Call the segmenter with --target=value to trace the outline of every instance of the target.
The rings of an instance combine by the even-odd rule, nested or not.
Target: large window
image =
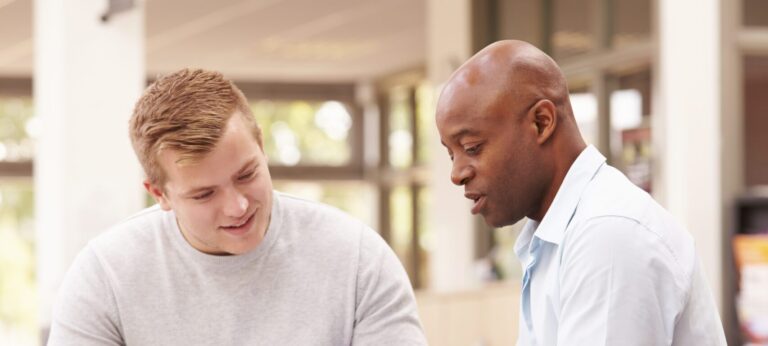
[[[431,244],[431,235],[427,214],[430,198],[430,192],[427,186],[427,166],[430,162],[429,141],[434,140],[430,135],[429,126],[432,126],[434,97],[432,88],[423,83],[422,74],[417,72],[411,72],[391,76],[378,82],[380,115],[379,120],[380,131],[379,152],[380,159],[377,169],[377,183],[379,187],[380,199],[381,231],[403,263],[415,288],[424,288],[428,282],[429,255]]]
[[[572,86],[570,89],[570,100],[577,124],[586,143],[596,145],[599,143],[599,135],[598,108],[597,99],[588,86]]]
[[[288,101],[258,100],[252,103],[253,113],[263,130],[269,135],[265,137],[264,148],[273,165],[286,166],[327,166],[336,167],[350,164],[352,157],[352,147],[350,142],[352,122],[353,120],[348,109],[343,103],[333,100],[319,102],[298,100]]]
[[[34,230],[33,207],[33,193],[31,181],[27,179],[7,179],[0,180],[0,340],[16,345],[23,345],[34,344],[38,335],[37,314],[37,295],[35,273]]]
[[[264,133],[264,148],[270,160],[270,167],[273,177],[277,180],[363,180],[362,115],[356,102],[354,86],[349,84],[296,85],[290,84],[259,84],[242,82],[238,84],[251,103],[251,108]]]
[[[0,96],[0,161],[9,162],[29,162],[32,160],[34,151],[33,139],[30,133],[35,134],[38,126],[33,116],[33,112],[32,99],[27,96]]]
[[[39,335],[37,313],[38,309],[37,302],[34,219],[34,200],[32,181],[32,160],[34,153],[34,138],[38,130],[38,125],[33,115],[33,108],[31,96],[31,83],[27,80],[6,80],[2,81],[0,89],[0,339],[2,344],[23,345],[37,345]]]
[[[608,110],[610,126],[609,154],[612,165],[623,171],[631,181],[648,192],[652,192],[652,174],[651,111],[651,74],[649,68],[643,68],[637,71],[609,75],[613,86],[608,99],[610,106]]]

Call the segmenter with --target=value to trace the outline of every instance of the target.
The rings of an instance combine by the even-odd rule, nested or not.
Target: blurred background
[[[276,189],[337,206],[377,229],[399,256],[417,292],[421,317],[431,345],[510,345],[516,340],[520,267],[511,249],[521,225],[492,230],[471,214],[462,189],[449,184],[450,162],[437,137],[433,119],[435,103],[442,84],[461,63],[490,42],[509,38],[527,40],[550,54],[561,66],[568,79],[574,110],[584,137],[639,186],[648,191],[691,231],[720,310],[730,345],[768,342],[768,65],[768,0],[199,0],[0,0],[0,345],[39,345],[45,341],[58,285],[78,250],[105,228],[151,203],[141,188],[142,173],[128,142],[127,120],[144,87],[159,75],[190,66],[222,71],[243,89],[264,132]]]

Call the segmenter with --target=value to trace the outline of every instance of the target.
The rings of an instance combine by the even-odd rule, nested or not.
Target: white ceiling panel
[[[220,70],[233,78],[252,80],[326,82],[352,81],[373,78],[423,64],[425,57],[425,5],[423,0],[194,0],[146,0],[147,66],[149,76],[170,72],[183,67],[200,67]],[[0,0],[0,76],[29,76],[32,72],[32,0]]]

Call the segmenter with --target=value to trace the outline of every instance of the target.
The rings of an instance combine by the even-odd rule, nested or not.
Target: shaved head
[[[447,149],[453,162],[451,178],[454,183],[465,187],[465,196],[474,201],[473,213],[480,213],[491,226],[501,226],[513,224],[525,216],[539,220],[543,217],[569,167],[585,146],[576,124],[570,103],[566,79],[557,64],[543,52],[531,44],[521,41],[505,40],[487,46],[463,64],[448,80],[439,98],[436,115],[437,126],[443,144]]]
[[[542,99],[550,99],[559,109],[559,115],[573,116],[568,97],[567,82],[559,67],[549,56],[534,46],[524,41],[510,40],[496,42],[484,48],[462,65],[450,78],[440,98],[447,97],[462,87],[470,87],[481,88],[486,91],[494,93],[496,97],[514,99],[519,107],[524,107]]]

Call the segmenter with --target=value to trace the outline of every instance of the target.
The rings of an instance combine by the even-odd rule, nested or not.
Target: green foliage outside
[[[298,165],[339,166],[349,163],[351,156],[351,146],[349,140],[350,128],[352,119],[347,111],[338,109],[339,103],[296,101],[280,101],[261,100],[252,102],[251,108],[264,134],[264,147],[272,165],[285,165],[289,166]],[[326,117],[319,117],[319,111],[328,104],[337,106],[335,112]]]

